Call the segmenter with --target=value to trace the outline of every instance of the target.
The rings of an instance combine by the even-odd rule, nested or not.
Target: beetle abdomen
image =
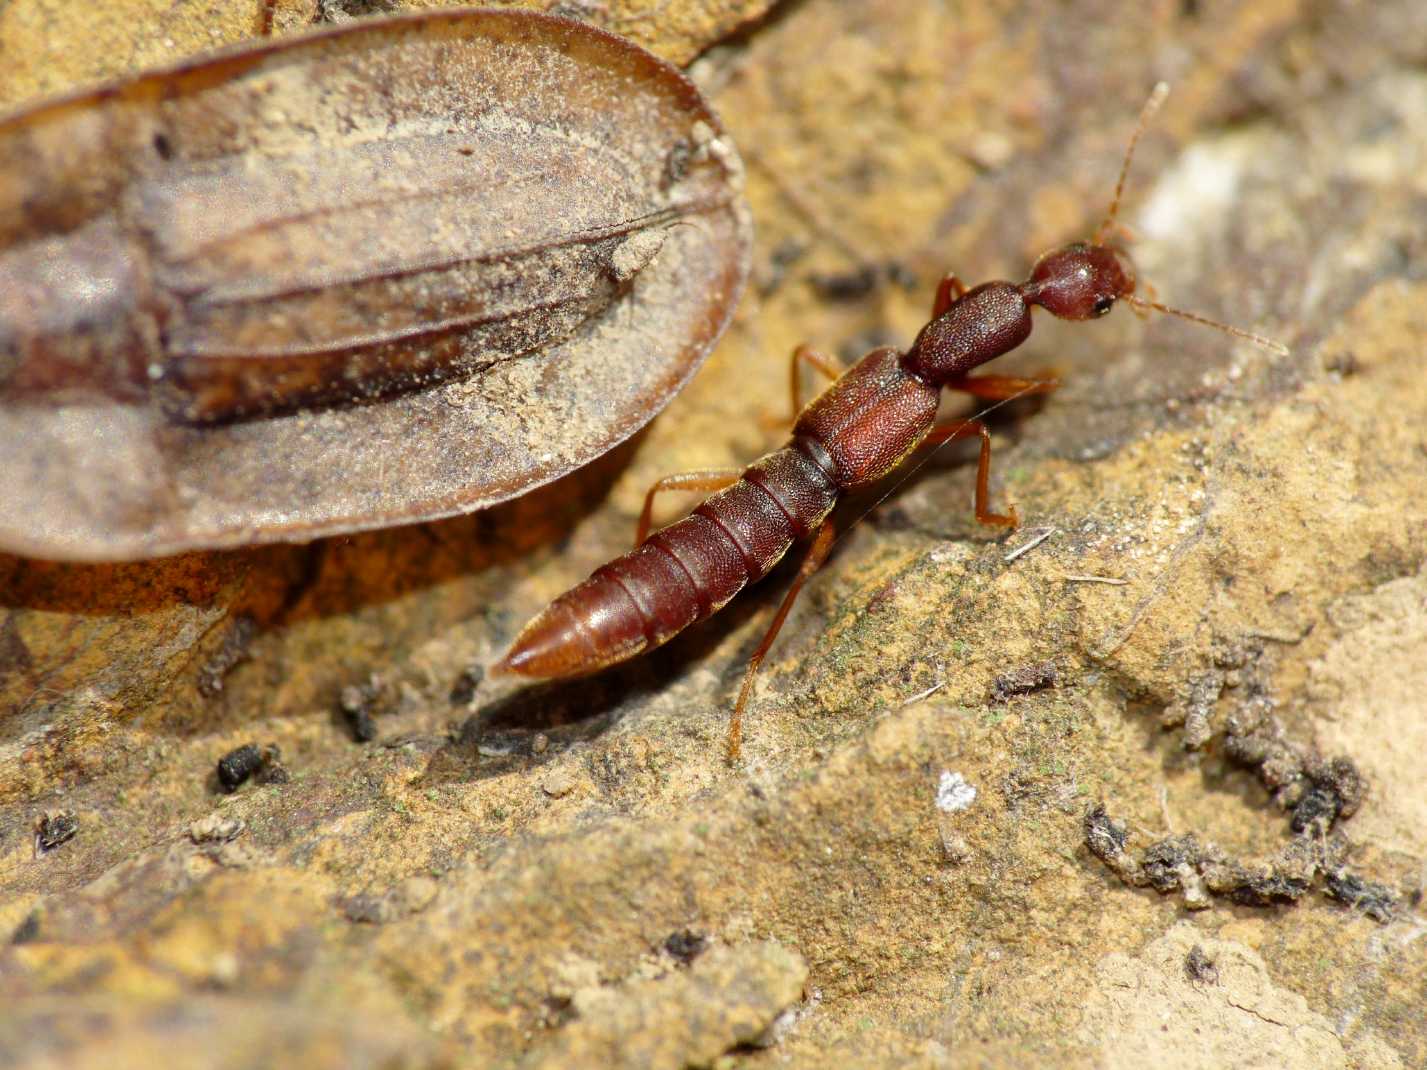
[[[557,599],[525,627],[498,669],[534,678],[557,678],[584,674],[630,658],[662,644],[692,624],[713,614],[747,584],[762,577],[782,558],[795,539],[807,534],[823,520],[836,502],[837,488],[824,468],[798,444],[775,451],[751,466],[739,482],[706,500],[692,515],[652,535],[644,544],[597,570],[590,578]]]

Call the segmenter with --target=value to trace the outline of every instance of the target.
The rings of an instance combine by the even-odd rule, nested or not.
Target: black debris
[[[45,853],[51,851],[74,837],[78,830],[78,821],[72,813],[66,811],[42,816],[36,827],[35,838],[37,853]]]
[[[993,703],[1005,703],[1010,697],[1032,693],[1055,686],[1058,682],[1058,671],[1053,661],[1045,661],[1023,667],[995,677],[990,698]]]
[[[343,904],[344,912],[349,921],[360,924],[380,925],[390,921],[392,916],[389,903],[382,897],[370,894],[361,894],[347,899]]]
[[[666,191],[684,180],[687,175],[696,152],[695,146],[686,139],[678,139],[667,154],[659,188]],[[567,17],[581,18],[579,14],[551,9],[553,13],[567,14]],[[578,5],[562,5],[556,4],[556,8],[565,7],[578,11]]]
[[[806,246],[793,239],[785,239],[771,250],[766,270],[762,272],[757,284],[761,296],[768,297],[781,288],[790,270],[806,253]]]
[[[1337,795],[1329,789],[1315,787],[1306,792],[1293,810],[1290,823],[1293,831],[1299,833],[1316,826],[1326,829],[1331,827],[1340,814],[1340,801]]]
[[[33,942],[39,938],[40,930],[40,913],[37,909],[29,913],[13,931],[10,940],[11,944],[18,945]]]
[[[1128,850],[1125,829],[1111,818],[1102,804],[1088,809],[1084,822],[1085,845],[1128,885],[1153,888],[1162,894],[1180,893],[1189,909],[1206,909],[1215,895],[1244,906],[1265,907],[1294,903],[1305,896],[1321,879],[1328,896],[1353,907],[1380,923],[1389,920],[1397,899],[1395,891],[1351,874],[1340,863],[1349,846],[1341,836],[1327,837],[1315,829],[1298,835],[1269,860],[1245,862],[1234,859],[1212,842],[1202,841],[1192,833],[1164,838],[1146,847],[1137,858]]]
[[[251,645],[258,632],[257,623],[251,616],[239,615],[232,619],[231,624],[218,649],[199,671],[197,685],[200,694],[206,697],[212,697],[222,692],[227,674],[248,657]]]
[[[1127,841],[1126,830],[1113,821],[1103,804],[1096,804],[1087,812],[1084,822],[1085,841],[1088,848],[1101,859],[1106,861],[1124,852]]]
[[[1190,950],[1185,959],[1185,972],[1190,981],[1199,984],[1219,984],[1219,973],[1216,965],[1207,955],[1199,944],[1195,944]]]
[[[1186,873],[1205,860],[1205,851],[1195,835],[1191,833],[1159,840],[1145,849],[1140,864],[1149,885],[1162,893],[1168,893],[1184,888]]]
[[[843,272],[810,274],[809,281],[817,294],[825,300],[832,302],[851,302],[865,297],[889,282],[907,291],[915,290],[919,283],[917,276],[896,260],[879,263],[864,263],[854,269]]]
[[[373,675],[366,684],[345,686],[339,696],[339,708],[349,725],[356,742],[370,742],[378,736],[375,720],[376,708],[384,695],[384,684],[378,676]]]
[[[462,670],[455,682],[450,693],[450,703],[454,706],[465,706],[470,704],[474,697],[476,691],[484,676],[484,669],[478,665],[472,665]]]
[[[1382,884],[1365,880],[1344,870],[1329,874],[1324,891],[1329,897],[1361,912],[1378,923],[1386,923],[1392,919],[1399,898],[1393,890]]]
[[[256,744],[250,743],[234,749],[220,759],[217,765],[217,775],[220,787],[226,793],[231,793],[251,778],[256,778],[259,783],[270,784],[288,783],[290,776],[281,761],[281,752],[274,743],[260,749]]]
[[[809,276],[809,280],[817,294],[824,299],[833,302],[848,302],[862,298],[874,290],[882,282],[883,274],[878,265],[866,264],[851,271],[834,273],[816,273]]]
[[[708,937],[686,929],[674,932],[664,941],[664,948],[667,953],[683,965],[687,966],[708,948]]]
[[[1358,809],[1366,792],[1365,780],[1355,764],[1347,757],[1328,759],[1313,759],[1304,763],[1304,774],[1310,786],[1295,808],[1292,817],[1292,826],[1295,832],[1304,831],[1319,820],[1323,831],[1327,832],[1335,821],[1351,817]]]
[[[1125,882],[1134,886],[1142,886],[1145,882],[1139,865],[1126,851],[1127,835],[1124,827],[1116,823],[1109,815],[1103,804],[1096,804],[1088,810],[1083,824],[1085,844],[1103,863]]]
[[[250,743],[238,747],[221,758],[217,765],[217,773],[219,781],[224,791],[231,793],[262,767],[262,754],[256,744]]]

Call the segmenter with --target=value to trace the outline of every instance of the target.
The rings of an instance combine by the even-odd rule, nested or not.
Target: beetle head
[[[1081,321],[1100,317],[1108,313],[1118,299],[1132,296],[1135,289],[1135,274],[1126,254],[1112,247],[1082,242],[1077,242],[1056,249],[1042,256],[1035,264],[1028,280],[1020,289],[1027,302],[1042,306],[1059,318]]]

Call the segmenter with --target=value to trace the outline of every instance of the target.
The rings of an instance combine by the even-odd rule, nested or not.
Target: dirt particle
[[[1162,894],[1181,893],[1188,909],[1207,909],[1214,895],[1244,906],[1267,907],[1294,903],[1305,896],[1321,878],[1327,895],[1381,922],[1389,919],[1397,897],[1391,889],[1352,875],[1341,862],[1349,847],[1342,836],[1327,837],[1316,829],[1297,836],[1269,859],[1242,861],[1233,858],[1215,844],[1190,833],[1161,839],[1145,848],[1138,860],[1128,852],[1125,830],[1111,819],[1103,806],[1096,805],[1087,814],[1084,825],[1086,846],[1126,883],[1135,887],[1151,887]]]
[[[188,833],[191,841],[198,845],[230,842],[242,834],[246,827],[245,822],[240,819],[223,815],[215,812],[192,823],[189,828]]]
[[[47,853],[73,838],[77,833],[79,825],[75,816],[67,810],[43,815],[36,826],[35,837],[36,853]]]
[[[1126,830],[1112,819],[1103,804],[1096,804],[1088,810],[1083,825],[1084,842],[1089,850],[1127,883],[1137,884],[1140,877],[1139,866],[1126,850],[1127,840]]]
[[[958,866],[967,864],[973,857],[973,852],[964,838],[959,835],[952,833],[943,832],[940,837],[940,847],[943,860],[949,864]]]
[[[1058,669],[1053,661],[1044,661],[1019,668],[998,676],[994,680],[990,700],[994,703],[1003,703],[1013,696],[1028,694],[1055,686],[1059,679]]]
[[[1392,920],[1399,897],[1392,889],[1380,883],[1368,881],[1345,871],[1329,874],[1325,886],[1325,895],[1362,913],[1381,924]]]
[[[681,965],[687,966],[706,950],[709,945],[708,937],[687,928],[670,934],[664,942],[664,950]]]
[[[217,778],[222,791],[230,794],[249,779],[256,777],[260,783],[287,783],[290,776],[282,763],[280,750],[274,743],[260,749],[254,742],[235,748],[217,762]]]
[[[373,674],[366,683],[344,686],[340,692],[338,705],[352,732],[353,738],[358,742],[370,742],[378,737],[374,714],[390,695],[380,675]]]
[[[393,893],[394,900],[404,913],[417,913],[429,906],[436,896],[439,889],[438,883],[433,878],[420,875],[416,875],[406,878],[399,883]]]
[[[29,913],[12,932],[10,940],[11,945],[19,945],[33,942],[39,938],[40,932],[40,912],[36,910]]]
[[[233,617],[231,624],[218,649],[199,671],[197,686],[200,695],[212,698],[223,691],[226,677],[231,670],[248,658],[252,643],[258,632],[257,623],[251,616],[240,614]]]
[[[1185,972],[1190,981],[1199,984],[1219,984],[1219,973],[1213,961],[1204,951],[1202,945],[1196,943],[1185,957]]]
[[[576,777],[567,770],[554,770],[544,778],[541,785],[542,791],[551,798],[561,798],[571,793],[576,788]]]
[[[462,670],[453,685],[449,696],[451,705],[456,706],[468,706],[474,698],[476,691],[484,676],[484,669],[476,664]]]

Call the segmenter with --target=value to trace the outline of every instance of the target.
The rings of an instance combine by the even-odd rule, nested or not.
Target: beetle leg
[[[844,371],[834,359],[804,343],[796,347],[790,361],[790,397],[791,409],[789,423],[795,422],[803,407],[801,396],[798,365],[800,361],[810,365],[830,380],[837,380]]]
[[[713,492],[726,488],[737,481],[743,474],[743,469],[715,469],[688,472],[666,476],[656,481],[649,489],[638,521],[635,543],[636,547],[642,544],[650,533],[654,501],[659,492],[673,490]]]
[[[741,751],[742,715],[751,693],[753,683],[763,660],[783,625],[799,593],[807,581],[826,560],[835,541],[836,529],[824,519],[816,530],[811,546],[764,637],[749,660],[730,722],[727,744],[727,758],[729,762],[737,761]]]
[[[939,283],[933,305],[930,319],[935,319],[943,315],[954,301],[960,299],[967,291],[966,285],[953,273],[948,273]]]
[[[1048,394],[1059,387],[1060,381],[1058,377],[1047,375],[1024,378],[995,375],[981,375],[952,381],[945,388],[967,393],[982,400],[1000,401],[1023,396]]]
[[[990,433],[985,424],[978,420],[956,420],[935,427],[927,434],[924,444],[934,446],[949,441],[979,435],[981,441],[974,504],[976,518],[980,523],[994,526],[1014,528],[1020,524],[1015,506],[1010,506],[1006,514],[992,513],[989,508]]]

